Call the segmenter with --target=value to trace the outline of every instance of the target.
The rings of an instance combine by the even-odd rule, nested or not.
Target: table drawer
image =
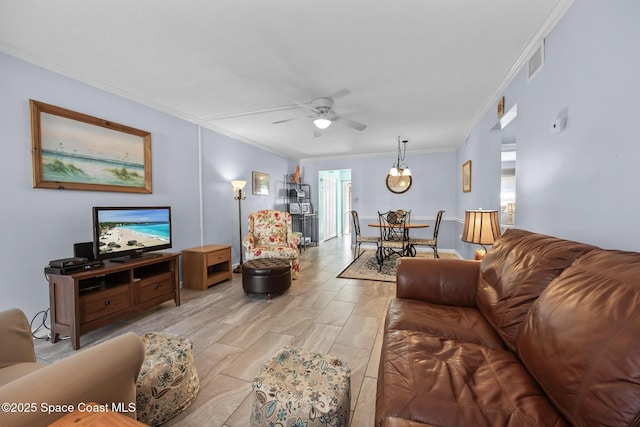
[[[175,289],[170,278],[167,278],[154,281],[146,281],[140,284],[138,291],[138,303],[142,303],[153,299],[159,296],[168,294],[173,293]]]
[[[79,300],[80,316],[80,322],[85,323],[125,309],[130,306],[129,291],[129,286],[119,286],[112,288],[90,293],[81,296]]]
[[[230,252],[229,250],[225,250],[223,251],[219,251],[212,253],[208,253],[207,256],[207,261],[206,265],[212,265],[220,263],[220,262],[229,261],[230,257]]]

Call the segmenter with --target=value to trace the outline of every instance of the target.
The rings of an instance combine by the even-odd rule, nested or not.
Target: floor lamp
[[[243,259],[242,236],[242,229],[241,200],[246,199],[246,195],[243,191],[243,189],[246,185],[246,181],[240,180],[235,180],[231,182],[234,192],[234,199],[238,201],[238,207],[239,229],[239,243],[240,261],[236,268],[232,271],[235,273],[242,273]]]

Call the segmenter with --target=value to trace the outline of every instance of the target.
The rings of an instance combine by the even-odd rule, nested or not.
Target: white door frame
[[[332,176],[326,175],[322,178],[324,179],[323,194],[323,233],[324,231],[323,240],[325,241],[337,237],[337,220],[336,216],[337,206],[337,180]]]

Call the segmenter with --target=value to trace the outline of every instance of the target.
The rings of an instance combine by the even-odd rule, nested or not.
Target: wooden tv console
[[[142,311],[171,299],[175,301],[176,306],[180,306],[179,267],[179,254],[165,253],[153,253],[152,255],[122,263],[107,261],[100,268],[62,275],[48,274],[50,301],[51,337],[53,343],[58,341],[60,335],[69,336],[74,350],[79,348],[81,335]]]

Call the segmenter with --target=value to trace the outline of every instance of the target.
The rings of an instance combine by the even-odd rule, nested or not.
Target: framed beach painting
[[[33,100],[30,100],[32,145],[33,181],[34,188],[148,193],[152,193],[151,142],[151,133]]]
[[[269,195],[269,174],[253,171],[252,174],[253,187],[252,190],[253,194],[258,195]]]

